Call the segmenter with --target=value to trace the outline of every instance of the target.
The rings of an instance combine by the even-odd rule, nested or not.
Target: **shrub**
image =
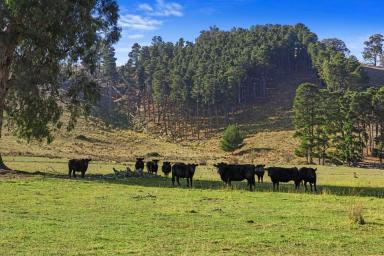
[[[220,145],[221,149],[227,152],[231,152],[243,146],[244,137],[241,133],[239,129],[236,125],[229,125],[224,132],[223,136],[220,142]]]
[[[365,221],[363,217],[363,207],[362,203],[358,203],[350,208],[349,213],[349,219],[351,224],[355,224],[364,225],[365,223]]]

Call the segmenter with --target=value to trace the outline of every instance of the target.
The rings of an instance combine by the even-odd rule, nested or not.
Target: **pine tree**
[[[102,60],[102,72],[105,79],[113,83],[116,83],[118,79],[118,75],[116,65],[115,49],[111,46],[110,45],[106,45],[103,49]]]
[[[225,130],[222,138],[220,142],[220,145],[221,149],[227,152],[232,152],[237,149],[241,148],[243,145],[244,137],[237,126],[232,124],[225,129]]]
[[[317,136],[316,135],[316,127],[319,123],[319,109],[318,105],[320,101],[320,94],[318,86],[308,83],[304,83],[299,86],[296,91],[296,96],[294,102],[294,122],[296,131],[295,136],[300,139],[300,144],[299,149],[295,152],[297,153],[305,155],[308,163],[313,163],[313,157],[315,156],[314,151],[316,147]]]

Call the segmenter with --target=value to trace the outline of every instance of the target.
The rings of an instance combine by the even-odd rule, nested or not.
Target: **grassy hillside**
[[[290,131],[260,132],[251,134],[245,140],[246,146],[232,154],[224,153],[219,147],[219,134],[215,137],[198,141],[186,141],[179,143],[172,143],[164,138],[160,138],[143,133],[140,133],[127,130],[119,130],[108,128],[99,123],[92,121],[87,122],[83,121],[73,132],[69,133],[63,132],[57,135],[55,141],[51,144],[33,142],[29,144],[14,137],[6,132],[0,144],[0,150],[4,155],[13,156],[37,156],[59,158],[90,157],[97,160],[125,162],[133,161],[136,156],[146,156],[151,153],[155,152],[160,154],[160,159],[167,159],[173,161],[180,160],[204,162],[218,161],[227,159],[238,161],[255,162],[282,163],[293,162],[298,160],[294,158],[293,151],[297,142],[292,136],[294,132]]]
[[[38,143],[34,142],[28,144],[14,137],[6,129],[0,143],[0,153],[11,156],[35,156],[63,158],[88,157],[99,160],[125,162],[133,161],[138,156],[145,156],[150,153],[159,153],[162,159],[167,159],[173,161],[179,160],[203,162],[213,162],[222,160],[274,164],[300,163],[300,159],[296,158],[293,153],[298,142],[293,138],[292,105],[296,86],[305,81],[313,81],[313,76],[306,74],[296,74],[285,78],[274,85],[275,90],[271,93],[270,98],[250,108],[237,113],[235,121],[247,135],[245,147],[232,154],[227,154],[220,150],[219,145],[221,130],[211,137],[206,139],[191,141],[187,140],[176,143],[170,141],[165,137],[127,130],[113,129],[108,127],[102,122],[97,119],[81,120],[75,130],[71,132],[61,131],[56,137],[52,144]]]
[[[281,192],[271,192],[271,183],[256,184],[256,192],[246,191],[246,183],[235,183],[234,189],[225,188],[211,166],[198,167],[194,189],[187,189],[184,179],[181,188],[173,188],[169,178],[131,178],[123,180],[106,179],[96,174],[110,174],[112,166],[122,169],[122,165],[99,162],[92,162],[86,180],[66,178],[66,162],[62,159],[7,157],[7,162],[14,168],[32,171],[43,171],[45,175],[19,175],[9,174],[0,176],[0,220],[0,255],[194,255],[379,255],[383,255],[384,211],[383,193],[384,173],[378,170],[363,170],[343,168],[319,167],[319,194],[294,192],[292,184],[284,185]],[[349,214],[355,205],[363,207],[364,226],[350,223]]]

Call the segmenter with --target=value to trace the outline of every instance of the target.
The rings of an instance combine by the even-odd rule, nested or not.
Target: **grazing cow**
[[[179,163],[175,163],[172,167],[172,184],[175,185],[175,179],[176,179],[179,186],[180,186],[179,178],[186,178],[187,180],[187,185],[192,187],[192,182],[195,171],[198,164],[189,164]]]
[[[246,179],[247,180],[250,191],[252,191],[252,186],[254,189],[255,185],[255,166],[253,165],[242,165],[232,164],[220,163],[214,165],[217,169],[218,167],[218,172],[223,182],[224,182],[228,185],[231,185],[231,181],[241,181]]]
[[[167,176],[171,173],[171,163],[169,162],[163,162],[162,169],[162,171],[166,177]]]
[[[140,171],[144,170],[144,158],[136,158],[135,168],[136,172],[138,170],[142,170]]]
[[[313,191],[313,185],[314,187],[315,192],[317,192],[316,182],[317,180],[317,176],[316,174],[317,168],[310,168],[304,167],[299,169],[299,175],[301,180],[305,182],[304,183],[305,191],[307,191],[307,183],[311,183],[310,184],[311,191]]]
[[[81,172],[81,177],[84,178],[85,174],[86,170],[87,171],[89,163],[92,160],[90,159],[71,159],[73,160],[69,160],[68,164],[69,170],[69,178],[71,178],[71,174],[73,174],[73,177],[76,178],[76,172]]]
[[[273,190],[275,190],[275,186],[276,186],[278,191],[279,189],[279,182],[285,182],[294,181],[295,185],[296,190],[300,187],[301,178],[300,180],[299,172],[298,168],[294,167],[295,168],[288,168],[274,167],[270,167],[265,169],[268,171],[268,177],[269,175],[273,184]]]
[[[264,170],[265,165],[256,165],[255,170],[255,172],[258,178],[258,182],[261,183],[259,182],[263,183],[263,179],[265,172],[265,168]]]
[[[159,160],[153,160],[146,163],[148,173],[153,173],[157,174],[158,168],[158,164]]]

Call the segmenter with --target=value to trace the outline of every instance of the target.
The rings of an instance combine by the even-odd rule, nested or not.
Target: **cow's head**
[[[88,163],[93,160],[91,159],[83,159],[83,161]]]
[[[170,166],[171,164],[172,163],[165,161],[167,162],[163,162],[163,166]]]
[[[160,160],[156,159],[152,161],[155,163],[158,163],[159,161]]]
[[[316,178],[316,174],[317,168],[308,168],[308,174],[307,174],[309,178]]]
[[[214,163],[214,167],[218,168],[217,169],[217,173],[220,175],[222,174],[223,170],[223,169],[227,164],[222,162],[221,163],[215,164]]]
[[[142,162],[144,159],[145,158],[136,158],[137,162]]]
[[[223,166],[226,166],[227,164],[223,162],[222,162],[212,165],[217,168],[219,168]]]
[[[255,170],[258,171],[264,171],[265,169],[265,165],[256,165]]]
[[[196,167],[199,165],[197,164],[188,164],[188,165],[190,169],[191,173],[194,173],[196,169]]]

